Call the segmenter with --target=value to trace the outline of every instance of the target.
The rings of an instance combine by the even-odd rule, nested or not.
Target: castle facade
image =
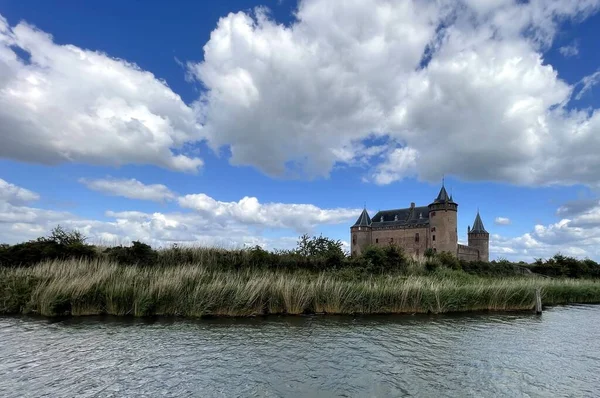
[[[489,262],[489,234],[485,229],[478,210],[472,227],[468,226],[468,245],[458,245],[457,222],[458,205],[447,192],[443,185],[437,197],[431,204],[424,206],[416,206],[414,202],[407,208],[379,211],[372,219],[365,208],[354,225],[350,227],[351,237],[351,253],[353,257],[359,255],[370,245],[383,247],[392,244],[403,248],[407,254],[417,257],[423,256],[428,248],[436,252],[449,252],[461,259],[470,261],[477,260]]]

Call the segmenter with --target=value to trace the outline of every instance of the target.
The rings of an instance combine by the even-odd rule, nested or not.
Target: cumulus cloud
[[[403,170],[397,173],[390,169],[403,157],[421,180],[437,180],[444,173],[472,180],[498,180],[527,185],[597,183],[600,172],[599,143],[600,115],[596,110],[577,110],[569,106],[574,87],[559,78],[557,71],[544,61],[543,52],[552,42],[562,21],[571,19],[579,21],[598,11],[598,0],[573,1],[561,0],[523,2],[514,0],[474,1],[348,1],[343,4],[326,0],[301,0],[294,22],[289,25],[277,24],[263,8],[251,13],[233,13],[221,19],[204,48],[204,61],[188,64],[190,72],[207,90],[195,105],[212,148],[229,147],[233,164],[252,165],[273,176],[301,172],[309,176],[326,176],[336,163],[350,163],[361,156],[361,145],[370,137],[386,137],[393,145],[379,165],[373,165],[368,178],[382,185],[407,176]]]
[[[16,205],[22,204],[38,200],[40,196],[36,193],[26,189],[7,182],[6,180],[0,179],[0,202],[5,202],[9,204]]]
[[[225,222],[230,221],[267,228],[275,228],[292,229],[300,233],[311,232],[317,225],[328,224],[339,224],[348,222],[360,214],[361,209],[349,209],[345,208],[325,209],[309,204],[261,203],[254,197],[245,197],[237,202],[226,202],[218,201],[204,194],[194,194],[181,197],[178,200],[181,207],[195,210],[206,217],[211,217],[213,222]]]
[[[494,221],[495,224],[498,225],[509,225],[511,224],[511,220],[509,218],[503,217],[496,217]]]
[[[559,252],[566,255],[582,258],[588,257],[596,260],[600,260],[600,201],[582,200],[567,203],[558,209],[557,214],[568,217],[547,225],[537,224],[530,232],[517,237],[504,237],[500,235],[494,235],[490,237],[490,252],[498,256],[527,261],[538,257],[547,258]]]
[[[389,153],[385,162],[379,164],[374,173],[372,178],[375,183],[381,185],[386,185],[394,181],[400,180],[405,177],[414,175],[416,171],[416,165],[418,153],[415,149],[407,147],[403,148],[398,148]]]
[[[50,164],[66,162],[80,162],[104,165],[151,164],[178,171],[195,172],[203,163],[201,159],[184,154],[185,143],[198,141],[201,137],[201,129],[192,110],[164,82],[133,64],[98,52],[82,49],[72,45],[58,45],[51,36],[25,23],[11,27],[0,14],[0,136],[2,140],[0,156],[23,161]]]
[[[156,184],[146,185],[135,179],[118,179],[114,178],[100,179],[88,179],[82,178],[79,181],[90,189],[101,192],[105,194],[116,196],[120,196],[132,199],[148,200],[162,202],[175,199],[176,195],[168,188],[164,185],[160,184]]]
[[[0,179],[0,187],[8,188],[0,192],[0,243],[14,243],[29,240],[46,234],[58,224],[71,229],[78,229],[96,243],[109,244],[129,243],[133,240],[140,240],[156,246],[167,246],[173,243],[227,247],[235,247],[259,245],[268,248],[286,249],[294,247],[299,233],[315,233],[320,226],[350,222],[360,213],[361,209],[323,209],[310,204],[260,203],[256,198],[246,197],[237,202],[222,202],[203,194],[189,195],[178,198],[182,211],[169,212],[105,211],[106,221],[83,218],[69,212],[62,212],[33,207],[28,202],[40,198],[37,194]],[[112,185],[100,184],[101,190],[126,194],[129,190],[122,191]],[[278,236],[274,238],[265,233],[267,230],[276,231]],[[133,185],[142,184],[142,190],[152,185],[144,185],[138,180]],[[147,193],[146,198],[155,197]]]

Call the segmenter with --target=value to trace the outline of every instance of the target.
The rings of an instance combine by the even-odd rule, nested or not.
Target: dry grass
[[[575,303],[600,303],[600,282],[588,280],[569,280],[534,278],[481,278],[448,271],[426,276],[383,275],[354,280],[343,278],[333,273],[287,273],[268,271],[218,271],[198,265],[184,265],[165,268],[149,268],[127,267],[105,262],[64,261],[44,263],[31,268],[0,269],[0,314],[35,313],[50,316],[66,314],[77,315],[105,314],[142,316],[163,315],[198,317],[213,315],[222,316],[248,316],[266,314],[330,313],[335,314],[414,313],[438,313],[487,310],[494,311],[528,310],[533,308],[535,288],[542,288],[544,305]]]

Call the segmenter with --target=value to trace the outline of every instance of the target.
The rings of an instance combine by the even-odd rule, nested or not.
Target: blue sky
[[[260,244],[270,248],[290,248],[301,233],[324,234],[347,242],[350,228],[365,203],[370,211],[427,204],[437,195],[443,175],[459,206],[459,240],[464,240],[478,208],[491,235],[491,256],[527,261],[559,252],[600,260],[600,205],[598,201],[600,129],[598,90],[600,55],[597,42],[600,0],[492,1],[404,2],[266,1],[186,2],[170,7],[159,1],[131,2],[27,2],[0,0],[0,241],[12,243],[40,236],[57,224],[82,230],[95,242],[127,242],[136,238],[162,247],[175,243],[232,246]]]

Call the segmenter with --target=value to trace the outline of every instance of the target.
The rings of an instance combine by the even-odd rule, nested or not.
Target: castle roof
[[[370,218],[366,209],[363,209],[362,213],[361,214],[354,225],[352,226],[370,226],[372,222],[371,218]]]
[[[472,228],[469,233],[488,233],[485,229],[479,213],[479,211],[478,211]]]
[[[418,225],[425,224],[429,224],[429,208],[426,206],[421,206],[417,207],[413,207],[397,209],[379,211],[373,218],[372,226],[374,227],[393,226],[398,227]]]
[[[446,203],[444,202],[454,203],[452,197],[448,195],[444,185],[442,185],[442,187],[437,197],[434,201],[434,203]]]

